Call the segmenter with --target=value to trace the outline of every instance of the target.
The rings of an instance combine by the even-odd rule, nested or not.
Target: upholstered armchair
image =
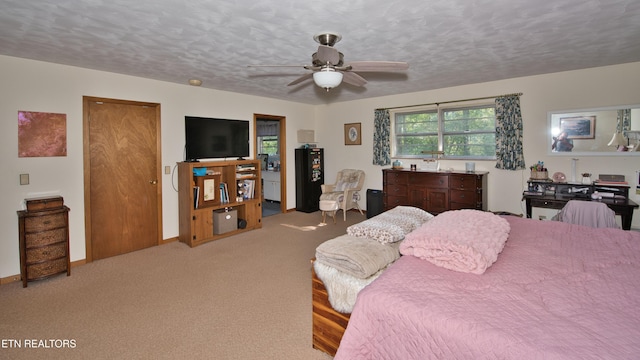
[[[319,200],[332,200],[337,202],[338,208],[343,210],[343,217],[346,222],[346,211],[355,208],[362,214],[363,213],[359,206],[358,202],[360,199],[359,191],[361,191],[365,180],[365,174],[363,170],[349,169],[343,169],[337,173],[337,178],[335,184],[325,184],[321,185],[322,193]]]

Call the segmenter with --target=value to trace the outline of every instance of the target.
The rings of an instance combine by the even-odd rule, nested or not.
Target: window
[[[258,153],[263,154],[275,155],[278,154],[278,147],[279,145],[278,136],[258,136]]]
[[[444,151],[442,158],[457,159],[495,159],[495,125],[495,105],[491,103],[464,107],[436,107],[426,108],[409,111],[397,111],[392,114],[392,157],[411,158],[423,158],[427,152]]]

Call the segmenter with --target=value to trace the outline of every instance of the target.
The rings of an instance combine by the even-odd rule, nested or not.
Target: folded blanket
[[[373,281],[380,276],[383,270],[380,270],[371,276],[365,279],[357,278],[342,272],[330,266],[324,265],[316,260],[313,264],[317,277],[323,282],[327,291],[329,301],[333,309],[342,313],[348,314],[352,312],[354,306],[359,292]]]
[[[370,238],[384,244],[396,242],[403,240],[406,234],[407,234],[435,216],[421,209],[408,206],[398,206],[371,218],[356,224],[352,225],[347,228],[347,234],[357,237]]]
[[[470,273],[481,274],[497,260],[498,255],[502,250],[508,237],[510,229],[509,223],[503,218],[492,213],[475,210],[455,210],[442,213],[437,216],[406,236],[400,247],[401,254],[414,256],[428,261],[438,266],[457,271]]]
[[[362,279],[367,278],[396,260],[400,256],[398,248],[400,244],[382,244],[374,240],[365,238],[359,238],[349,235],[343,235],[333,239],[325,241],[316,248],[316,261],[335,268],[354,277]]]

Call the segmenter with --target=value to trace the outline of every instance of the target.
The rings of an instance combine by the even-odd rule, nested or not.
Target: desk
[[[522,199],[526,201],[526,214],[527,218],[532,218],[532,208],[534,207],[554,209],[562,209],[569,200],[574,200],[574,198],[566,197],[557,197],[554,195],[532,195],[524,194]],[[630,230],[634,210],[640,206],[629,199],[620,199],[604,198],[600,200],[591,200],[604,203],[618,215],[621,215],[622,225],[623,230]],[[582,200],[589,201],[589,198],[575,198],[575,200]]]

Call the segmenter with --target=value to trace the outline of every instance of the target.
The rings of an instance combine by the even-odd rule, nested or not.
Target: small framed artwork
[[[344,125],[344,133],[345,145],[361,145],[361,123],[349,123]]]
[[[595,139],[595,128],[596,116],[578,116],[576,117],[568,117],[560,118],[560,131],[566,133],[568,139]]]

